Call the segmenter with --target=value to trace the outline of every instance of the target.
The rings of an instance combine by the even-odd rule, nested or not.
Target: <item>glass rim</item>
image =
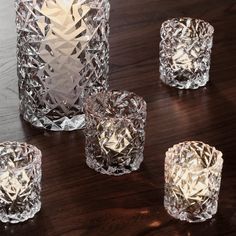
[[[206,27],[209,29],[209,33],[203,36],[205,37],[202,38],[212,37],[215,31],[214,27],[208,22],[202,19],[189,17],[173,17],[175,18],[171,18],[164,21],[161,26],[161,32],[164,31],[164,26],[165,24],[169,25],[168,24],[173,22],[176,21],[180,22],[182,20],[189,20],[197,22],[196,21],[202,22],[205,26]],[[184,36],[181,38],[186,38],[186,36]],[[196,38],[198,37],[193,37],[193,39]]]
[[[32,159],[31,161],[27,161],[27,164],[23,165],[23,166],[15,168],[18,170],[26,168],[35,165],[39,160],[40,167],[42,163],[42,153],[40,149],[39,149],[35,146],[31,144],[25,143],[27,142],[10,141],[6,141],[4,142],[0,143],[0,148],[7,148],[9,146],[10,149],[14,151],[15,150],[11,147],[14,145],[20,146],[24,146],[31,150],[33,152]],[[0,159],[2,157],[1,153],[0,155]],[[2,170],[3,172],[5,171],[3,170]],[[0,171],[1,173],[1,169]]]
[[[223,157],[223,153],[215,148],[215,147],[205,143],[201,141],[183,141],[185,142],[181,142],[177,144],[176,144],[168,149],[166,153],[166,159],[172,152],[173,154],[176,148],[181,146],[182,145],[190,144],[195,143],[202,144],[215,151],[216,153],[217,154],[215,163],[209,167],[210,169],[213,168],[218,165],[222,166],[224,161]],[[205,169],[207,168],[203,168],[203,170]]]
[[[94,99],[103,95],[110,97],[112,94],[119,93],[120,95],[125,94],[133,96],[133,99],[134,97],[136,101],[139,101],[139,103],[144,109],[145,113],[147,113],[147,104],[143,97],[140,96],[133,92],[132,92],[125,90],[109,90],[105,91],[102,91],[88,97],[85,101],[85,105],[84,107],[85,111],[85,115],[90,114],[99,119],[127,119],[134,118],[136,119],[141,116],[141,113],[138,112],[138,108],[136,113],[135,114],[131,113],[127,114],[121,114],[115,113],[119,115],[117,117],[115,116],[110,117],[103,113],[94,111],[93,107],[92,109],[90,105],[90,104],[94,102]]]

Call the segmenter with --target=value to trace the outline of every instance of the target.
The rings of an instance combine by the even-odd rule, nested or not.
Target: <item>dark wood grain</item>
[[[35,219],[22,224],[12,226],[0,224],[0,235],[33,236],[163,236],[200,236],[236,235],[236,158],[235,154],[236,132],[236,35],[235,31],[236,15],[236,0],[112,0],[111,21],[111,77],[110,82],[111,88],[131,90],[144,97],[148,103],[147,141],[145,151],[145,160],[139,172],[117,178],[101,175],[88,168],[85,163],[84,146],[84,137],[82,131],[67,133],[52,133],[34,129],[29,125],[21,120],[18,111],[18,100],[15,47],[16,37],[14,19],[14,1],[1,0],[0,9],[0,141],[11,140],[26,141],[39,147],[43,153],[43,205],[42,210]],[[222,187],[218,213],[214,219],[201,224],[188,224],[175,220],[168,215],[163,207],[163,189],[164,185],[163,170],[165,152],[169,146],[184,140],[201,140],[215,146],[223,151],[225,160]],[[161,84],[158,69],[158,50],[160,25],[163,21],[174,16],[189,16],[204,19],[211,22],[215,28],[214,48],[212,57],[211,80],[207,87],[194,91],[179,91]]]

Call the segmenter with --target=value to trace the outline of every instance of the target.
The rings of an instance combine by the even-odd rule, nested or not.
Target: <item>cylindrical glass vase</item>
[[[140,165],[143,160],[143,156],[145,136],[146,110],[146,102],[140,97],[131,92],[123,91],[110,91],[108,92],[102,92],[88,98],[85,105],[86,125],[85,135],[86,137],[86,160],[89,167],[101,173],[111,175],[119,175],[126,174],[139,169]]]
[[[202,222],[208,219],[212,218],[212,216],[216,214],[218,206],[218,199],[221,182],[221,175],[223,164],[222,153],[214,148],[202,142],[189,141],[175,145],[167,151],[165,162],[165,193],[164,204],[166,209],[171,216],[184,221],[193,222]]]
[[[110,7],[109,0],[43,0],[39,1],[33,0],[15,0],[16,12],[17,38],[17,53],[19,85],[20,101],[20,111],[24,119],[29,122],[34,126],[54,131],[73,130],[83,128],[85,123],[83,107],[84,99],[90,95],[107,89],[109,50],[108,38],[109,32],[109,17]]]
[[[176,18],[166,21],[162,24],[161,31],[160,54],[160,78],[167,85],[181,89],[196,89],[206,85],[209,80],[210,63],[214,29],[210,24],[202,20],[189,18],[185,17],[186,18]]]
[[[37,212],[41,209],[41,201],[40,197],[41,191],[41,151],[34,146],[25,143],[11,142],[0,143],[0,221],[6,223],[17,223],[22,222],[34,217]]]

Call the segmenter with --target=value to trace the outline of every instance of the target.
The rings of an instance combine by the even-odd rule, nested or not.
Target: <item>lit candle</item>
[[[91,11],[91,9],[88,4],[84,4],[84,0],[76,4],[73,4],[74,0],[59,0],[55,1],[49,0],[51,1],[44,1],[42,8],[36,8],[42,15],[37,22],[38,25],[41,31],[45,36],[44,40],[41,42],[39,50],[40,52],[40,56],[45,62],[49,63],[52,70],[49,70],[49,74],[54,75],[53,79],[50,84],[50,94],[55,97],[59,97],[61,101],[68,103],[68,99],[63,98],[63,94],[61,94],[62,84],[63,86],[63,90],[72,90],[75,85],[71,82],[79,75],[77,73],[85,67],[81,61],[77,59],[87,46],[87,44],[92,37],[93,32],[89,30],[84,21],[80,20]],[[46,19],[50,19],[50,26],[46,32],[47,27]],[[80,27],[77,27],[77,23],[81,23]],[[56,80],[54,79],[56,74]]]
[[[188,71],[190,72],[194,70],[194,60],[192,60],[191,55],[187,49],[187,45],[183,44],[178,44],[177,49],[176,47],[176,52],[174,54],[172,58],[173,60],[173,65],[176,71],[177,70],[181,70]],[[197,55],[193,55],[196,57],[197,57]]]
[[[41,206],[40,196],[41,188],[41,152],[35,147],[31,145],[24,143],[11,142],[8,142],[0,144],[0,212],[0,221],[4,222],[17,223],[25,221],[32,217],[40,210]]]
[[[102,151],[106,154],[109,154],[109,152],[114,152],[115,155],[123,154],[124,155],[128,150],[129,152],[128,148],[132,143],[132,139],[131,132],[133,131],[134,133],[134,130],[129,130],[130,129],[126,127],[126,124],[122,125],[121,122],[117,124],[118,123],[114,120],[110,120],[106,121],[103,121],[99,123],[98,128],[99,132],[98,136],[98,140]]]
[[[214,148],[201,142],[195,142],[186,142],[178,144],[168,150],[166,154],[165,165],[165,199],[164,204],[169,214],[178,219],[190,222],[202,222],[212,217],[217,211],[219,190],[220,190],[222,168],[223,164],[222,153]]]
[[[138,169],[143,159],[143,155],[145,135],[144,127],[146,120],[146,103],[142,98],[130,92],[111,91],[109,92],[99,93],[87,99],[85,107],[86,123],[86,130],[85,134],[86,138],[86,157],[88,166],[102,173],[112,175],[121,175]]]
[[[209,79],[210,59],[213,38],[214,28],[208,23],[202,20],[187,18],[174,18],[163,23],[161,30],[160,57],[160,68],[161,80],[168,85],[182,89],[196,89],[207,84]]]

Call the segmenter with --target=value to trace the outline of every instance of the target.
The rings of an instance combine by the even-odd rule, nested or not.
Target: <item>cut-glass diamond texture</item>
[[[132,93],[116,91],[110,91],[105,93],[100,93],[89,98],[85,106],[86,120],[86,157],[88,166],[104,174],[119,175],[129,173],[134,170],[137,170],[143,160],[143,155],[145,135],[144,127],[146,120],[146,104],[143,99]]]
[[[22,143],[14,143],[9,142],[0,144],[0,221],[5,222],[15,223],[22,222],[28,219],[33,217],[41,208],[40,194],[41,188],[41,154],[39,150],[32,146]]]
[[[209,79],[210,62],[213,39],[214,28],[208,23],[202,20],[187,18],[179,18],[181,19],[174,18],[163,23],[161,30],[160,57],[160,70],[161,80],[168,85],[182,89],[196,89],[206,84]]]
[[[221,172],[223,163],[222,154],[214,148],[201,142],[186,142],[174,146],[173,148],[169,149],[166,155],[165,166],[165,206],[168,212],[174,217],[191,222],[200,222],[210,218],[217,212],[218,198],[221,180]]]
[[[98,136],[99,143],[101,147],[103,152],[107,154],[111,151],[112,151],[116,154],[124,154],[127,149],[130,145],[132,141],[132,137],[130,132],[128,128],[127,127],[123,127],[121,123],[122,121],[113,122],[111,121],[103,121],[105,122],[101,122],[98,126],[98,130],[101,130],[101,132]],[[132,148],[127,151],[129,152]]]
[[[44,0],[40,1],[28,0],[15,0],[17,32],[18,36],[17,45],[18,72],[20,96],[20,109],[24,118],[35,126],[57,131],[62,130],[72,130],[84,127],[83,101],[89,95],[107,89],[108,66],[109,54],[108,45],[109,23],[108,25],[110,5],[108,0]]]

